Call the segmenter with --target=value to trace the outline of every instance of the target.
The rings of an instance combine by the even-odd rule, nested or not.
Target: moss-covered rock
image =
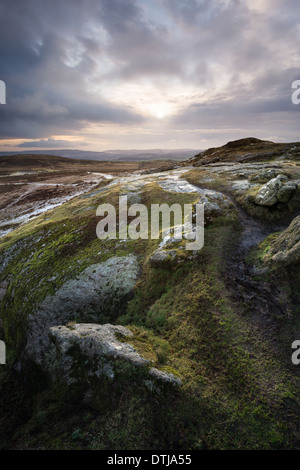
[[[287,266],[300,263],[300,215],[294,219],[287,228],[279,234],[271,244],[267,255],[267,259],[273,264],[280,266]]]
[[[287,183],[288,177],[281,174],[272,179],[267,183],[258,191],[255,197],[255,203],[259,205],[266,206],[273,206],[279,202],[287,202],[291,199],[297,188],[297,184],[291,182]]]
[[[153,365],[153,361],[142,357],[126,339],[134,336],[131,330],[122,326],[107,324],[103,325],[97,324],[74,323],[66,326],[50,327],[49,334],[52,345],[51,359],[44,364],[44,369],[54,383],[60,383],[74,390],[78,387],[84,391],[84,395],[90,401],[96,398],[99,391],[103,385],[110,382],[120,384],[125,380],[131,382],[133,387],[150,386],[152,380],[154,389],[159,390],[159,385],[181,386],[181,381],[172,374],[157,370]]]

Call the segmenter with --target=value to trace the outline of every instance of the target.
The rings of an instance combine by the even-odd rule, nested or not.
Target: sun
[[[161,120],[172,114],[173,109],[172,111],[170,104],[166,102],[151,102],[153,103],[148,103],[147,109],[147,113],[160,120]]]
[[[159,110],[155,113],[155,117],[157,117],[157,118],[162,120],[163,119],[165,118],[166,114],[163,110]]]

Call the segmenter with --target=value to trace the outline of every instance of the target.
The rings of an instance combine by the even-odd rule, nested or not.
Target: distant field
[[[136,172],[154,172],[172,168],[177,162],[169,160],[141,161],[103,161],[81,160],[48,155],[18,154],[0,157],[0,237],[8,233],[33,217],[64,202],[77,195],[82,194],[99,185],[105,184],[108,179]]]
[[[78,173],[94,171],[115,174],[140,170],[144,170],[169,167],[177,162],[172,160],[168,160],[126,161],[105,161],[83,160],[69,158],[52,155],[19,154],[0,157],[0,176],[11,174],[12,179],[16,177],[12,173],[21,172],[39,172],[39,178],[42,177],[41,171],[48,177],[50,172],[67,172],[70,176],[70,172],[74,174]],[[22,175],[23,179],[25,177],[31,180],[34,175]]]
[[[181,149],[177,150],[169,149],[123,150],[114,150],[97,152],[95,151],[88,151],[64,149],[53,149],[51,150],[34,150],[17,152],[22,156],[29,155],[36,155],[34,156],[46,155],[64,157],[72,159],[100,161],[129,161],[164,160],[175,160],[180,161],[190,158],[200,151],[197,149]],[[0,157],[14,155],[16,152],[0,152]]]

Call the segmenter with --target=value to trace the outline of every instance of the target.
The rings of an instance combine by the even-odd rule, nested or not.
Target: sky
[[[280,142],[300,141],[300,107],[291,103],[292,81],[300,79],[300,21],[298,0],[16,0],[0,0],[0,79],[6,84],[6,104],[0,104],[0,151],[7,151],[67,148],[100,151],[112,149],[201,149],[222,145],[231,140],[250,136]]]

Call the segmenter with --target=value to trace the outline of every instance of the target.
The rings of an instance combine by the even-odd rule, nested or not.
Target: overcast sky
[[[0,0],[0,79],[6,82],[6,105],[0,105],[0,150],[8,151],[20,149],[73,148],[88,150],[162,148],[189,148],[200,149],[223,144],[230,140],[250,136],[277,141],[300,141],[300,106],[291,104],[292,81],[300,78],[300,20],[298,0],[24,0]]]

